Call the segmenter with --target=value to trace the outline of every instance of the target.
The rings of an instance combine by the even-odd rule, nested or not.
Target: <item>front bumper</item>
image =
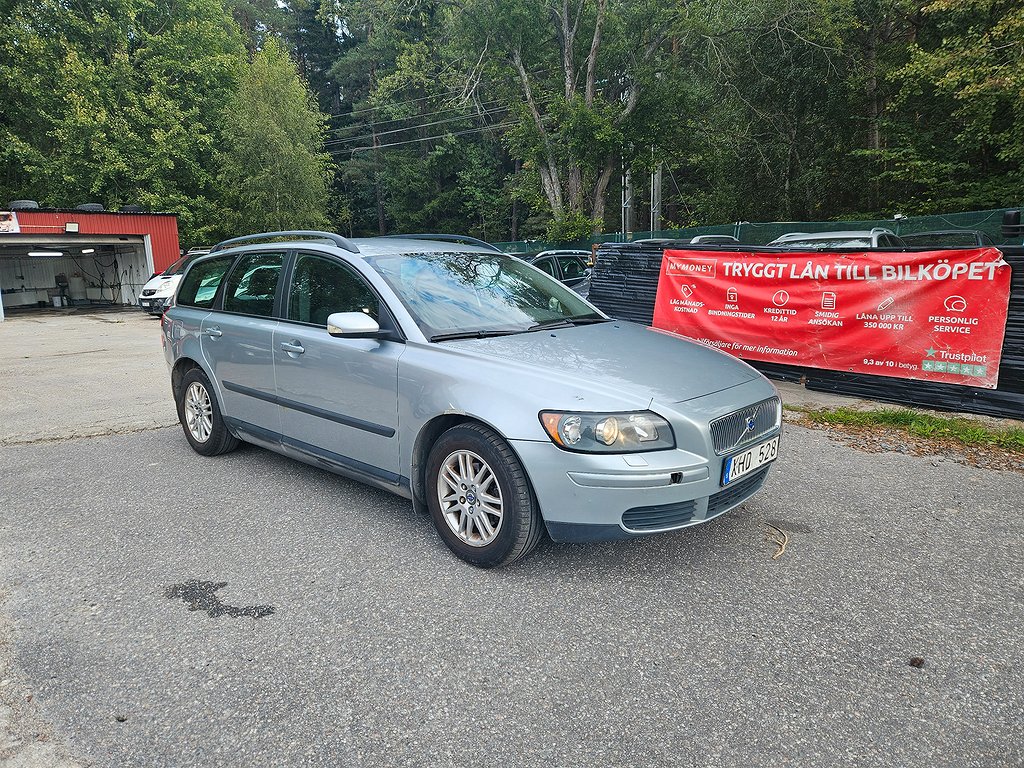
[[[157,315],[161,314],[171,297],[143,297],[139,299],[139,305],[142,310],[150,314]]]
[[[569,453],[551,443],[514,441],[513,445],[530,477],[549,534],[553,540],[567,542],[592,542],[631,538],[681,529],[710,520],[745,502],[764,485],[771,463],[723,487],[721,481],[724,456],[701,456],[679,449],[638,454],[601,455]],[[767,441],[780,434],[780,428],[760,438]]]

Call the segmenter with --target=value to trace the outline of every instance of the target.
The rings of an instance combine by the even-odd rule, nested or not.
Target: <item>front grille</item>
[[[683,502],[661,505],[634,508],[626,511],[622,517],[622,525],[626,528],[632,530],[653,530],[669,528],[682,525],[690,521],[696,510],[696,501],[691,500]]]
[[[144,289],[142,292],[142,296],[150,296],[156,293],[156,289]]]
[[[745,478],[738,480],[709,497],[707,517],[712,517],[740,503],[757,491],[763,483],[771,465],[767,465]]]
[[[711,422],[710,428],[714,450],[719,454],[724,454],[754,442],[777,428],[780,424],[781,410],[781,402],[777,396],[768,399],[721,417]]]

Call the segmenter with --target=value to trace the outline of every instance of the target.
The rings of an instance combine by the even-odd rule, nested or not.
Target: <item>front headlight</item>
[[[675,447],[674,435],[669,424],[665,419],[650,411],[605,413],[585,413],[544,411],[539,414],[542,425],[553,442],[560,447],[570,451],[590,453],[632,453],[667,449]]]

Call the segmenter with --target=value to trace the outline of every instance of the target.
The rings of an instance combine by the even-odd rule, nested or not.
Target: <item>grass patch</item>
[[[895,429],[920,437],[930,439],[951,439],[966,445],[982,445],[993,446],[1015,452],[1024,453],[1024,428],[992,429],[974,420],[962,418],[948,418],[902,409],[857,410],[848,408],[840,408],[823,410],[796,409],[805,419],[817,424],[858,427],[883,427]]]

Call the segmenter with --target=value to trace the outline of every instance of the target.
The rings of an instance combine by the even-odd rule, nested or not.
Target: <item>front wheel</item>
[[[539,541],[543,528],[541,517],[528,479],[518,459],[505,441],[490,429],[478,424],[466,424],[451,428],[441,435],[431,450],[427,464],[427,500],[433,521],[444,543],[460,558],[479,567],[495,567],[511,563],[529,553]]]
[[[201,455],[212,456],[228,452],[237,447],[238,441],[227,429],[208,378],[200,368],[193,368],[184,375],[179,390],[177,401],[178,415],[186,437],[192,448]]]

